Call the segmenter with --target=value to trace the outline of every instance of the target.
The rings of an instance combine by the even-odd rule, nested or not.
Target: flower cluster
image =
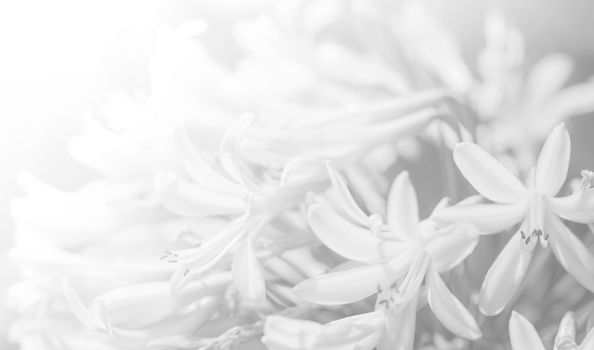
[[[571,72],[571,59],[559,54],[547,56],[529,69],[525,68],[522,35],[497,12],[485,21],[486,46],[480,53],[476,73],[463,58],[456,42],[430,10],[416,3],[395,5],[358,0],[289,1],[272,10],[257,8],[236,21],[230,33],[237,55],[221,61],[209,44],[207,23],[200,19],[159,32],[150,68],[151,94],[115,93],[102,115],[86,118],[84,130],[71,141],[71,156],[97,173],[96,179],[74,192],[60,190],[25,172],[19,178],[26,195],[13,201],[17,243],[9,257],[21,268],[23,279],[10,289],[8,302],[19,314],[9,334],[26,350],[81,349],[112,350],[160,349],[379,350],[505,349],[543,349],[554,342],[555,350],[594,348],[594,260],[592,235],[585,232],[594,229],[594,173],[584,169],[577,177],[571,166],[570,117],[594,110],[594,82],[564,87]],[[546,326],[560,321],[556,339]],[[542,327],[542,341],[533,325],[521,313]]]

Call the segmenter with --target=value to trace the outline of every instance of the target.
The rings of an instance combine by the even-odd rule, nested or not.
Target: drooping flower
[[[448,289],[439,274],[454,267],[471,253],[479,237],[471,225],[452,225],[440,227],[430,220],[419,221],[416,195],[407,173],[403,172],[395,179],[389,194],[387,208],[387,225],[378,214],[368,216],[359,208],[339,174],[329,166],[329,172],[337,200],[334,206],[319,200],[309,205],[308,214],[311,227],[320,240],[333,251],[350,260],[331,272],[305,281],[294,287],[297,295],[307,301],[328,305],[335,305],[351,303],[378,293],[377,308],[385,308],[387,327],[380,342],[382,349],[396,344],[403,349],[411,349],[414,332],[413,320],[416,314],[417,302],[424,280],[429,304],[438,319],[454,333],[469,339],[478,339],[481,333],[473,317]]]
[[[589,223],[594,221],[594,190],[586,186],[581,190],[571,195],[563,197],[555,197],[565,182],[568,170],[570,155],[570,137],[563,123],[554,129],[547,139],[538,158],[535,169],[528,186],[524,186],[511,172],[479,146],[471,143],[461,143],[454,149],[454,159],[459,169],[465,177],[481,195],[494,202],[490,204],[458,205],[440,210],[432,216],[435,221],[443,223],[464,222],[476,225],[483,234],[499,233],[520,223],[519,227],[496,259],[486,276],[481,290],[480,301],[481,311],[489,316],[501,312],[520,285],[527,271],[534,250],[538,243],[544,248],[550,243],[553,252],[560,263],[581,285],[594,292],[594,256],[584,245],[562,222],[561,218],[580,223]]]
[[[509,323],[509,331],[512,350],[522,350],[526,349],[535,350],[544,350],[545,346],[542,342],[536,330],[530,321],[518,312],[513,311]],[[576,339],[576,322],[574,317],[574,313],[570,311],[566,313],[560,323],[558,331],[554,341],[554,345],[553,350],[586,350],[594,348],[594,330],[591,329],[585,336],[579,345]]]

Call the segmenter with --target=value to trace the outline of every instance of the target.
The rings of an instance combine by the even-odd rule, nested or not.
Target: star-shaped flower
[[[523,350],[527,349],[534,350],[544,350],[545,348],[536,330],[530,321],[529,321],[522,315],[514,311],[510,319],[509,326],[510,339],[513,350]],[[558,331],[555,338],[553,350],[586,350],[594,348],[594,330],[590,330],[579,345],[576,342],[576,326],[573,312],[567,312],[560,323]]]
[[[537,161],[533,176],[525,187],[510,171],[479,146],[471,143],[459,143],[454,150],[454,159],[460,171],[479,193],[495,203],[470,205],[458,205],[440,210],[431,217],[441,223],[467,222],[475,225],[485,234],[497,233],[510,228],[519,223],[518,229],[498,256],[486,275],[481,291],[480,300],[480,310],[487,315],[494,315],[501,312],[518,288],[526,273],[534,250],[538,242],[545,248],[550,243],[554,254],[563,267],[581,284],[594,292],[594,256],[562,222],[560,218],[582,223],[594,222],[594,190],[586,186],[574,194],[564,197],[555,197],[564,183],[567,175],[570,156],[570,137],[565,127],[562,123],[554,129],[546,140]]]
[[[387,207],[387,224],[376,214],[368,216],[359,208],[338,173],[329,167],[330,178],[339,196],[336,208],[320,200],[310,205],[308,215],[311,227],[320,240],[333,251],[350,260],[329,273],[306,280],[295,287],[297,295],[310,302],[331,305],[345,304],[357,301],[379,292],[376,308],[387,308],[386,320],[388,329],[379,343],[399,344],[399,349],[411,349],[414,335],[414,322],[419,294],[424,280],[429,304],[438,319],[455,334],[471,339],[481,338],[481,333],[472,315],[448,289],[439,274],[454,267],[472,252],[479,236],[471,225],[454,225],[440,227],[430,220],[419,221],[416,194],[407,173],[403,172],[395,179],[390,191]],[[407,320],[405,326],[402,320]]]

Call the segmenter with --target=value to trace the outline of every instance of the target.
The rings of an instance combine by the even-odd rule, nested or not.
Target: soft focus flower
[[[518,229],[501,252],[486,275],[481,291],[480,306],[483,313],[491,315],[501,312],[520,285],[527,271],[534,249],[539,242],[544,249],[549,243],[557,259],[570,274],[585,287],[594,292],[594,256],[584,245],[562,222],[560,218],[582,223],[594,222],[594,202],[591,197],[594,193],[589,187],[571,195],[563,197],[555,197],[565,181],[569,165],[570,151],[570,138],[563,123],[552,131],[544,144],[528,187],[524,186],[512,173],[480,147],[470,143],[461,143],[454,149],[454,159],[459,169],[465,177],[481,195],[494,202],[493,204],[459,205],[442,209],[431,217],[440,223],[465,222],[474,224],[485,234],[497,233],[521,223]]]

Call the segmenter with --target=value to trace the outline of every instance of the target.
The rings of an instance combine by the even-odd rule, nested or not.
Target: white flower
[[[553,130],[545,142],[538,160],[529,186],[525,187],[513,174],[479,146],[469,143],[461,143],[454,149],[454,159],[461,172],[479,193],[496,203],[491,204],[459,205],[442,209],[432,216],[434,220],[444,223],[467,222],[475,225],[484,233],[488,234],[500,232],[521,222],[520,226],[496,259],[486,276],[481,291],[480,306],[483,313],[491,315],[501,312],[520,285],[527,271],[534,249],[539,241],[542,247],[547,247],[550,242],[553,252],[562,266],[581,284],[594,292],[594,256],[562,222],[560,218],[583,223],[594,222],[594,191],[588,188],[567,197],[555,197],[564,183],[568,170],[570,154],[570,140],[566,127],[562,124]]]
[[[326,203],[318,202],[311,204],[308,210],[309,222],[316,234],[324,244],[345,258],[354,260],[333,272],[304,281],[294,288],[297,295],[310,302],[333,305],[351,303],[379,292],[377,306],[389,308],[387,336],[405,349],[411,346],[415,327],[400,327],[402,320],[414,318],[421,284],[425,279],[429,304],[437,317],[448,329],[461,336],[471,339],[479,338],[481,333],[473,317],[451,293],[438,274],[451,269],[471,253],[478,240],[477,234],[473,228],[465,225],[440,228],[429,220],[419,222],[416,195],[407,173],[402,173],[394,180],[388,200],[386,226],[377,214],[368,217],[357,205],[340,177],[333,169],[328,168],[334,189],[339,195],[336,209]],[[393,341],[385,341],[393,346]]]

